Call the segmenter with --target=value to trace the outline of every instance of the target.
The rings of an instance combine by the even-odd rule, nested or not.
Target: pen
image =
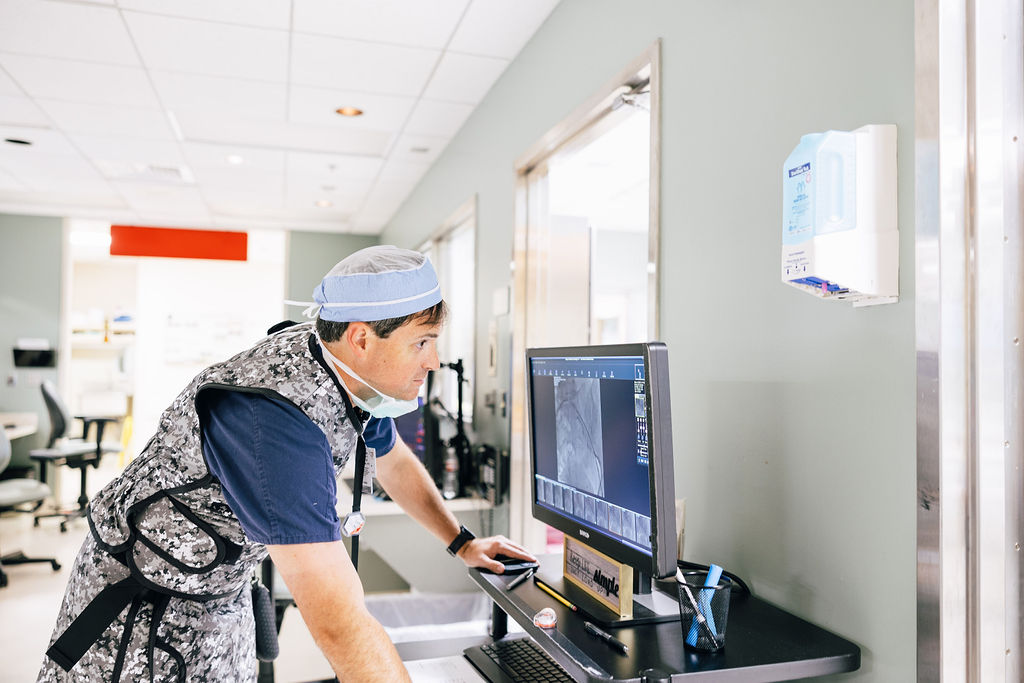
[[[565,606],[575,612],[579,611],[578,607],[560,595],[548,586],[535,577],[534,578],[535,585],[543,591],[547,593]]]
[[[628,654],[628,646],[624,643],[596,626],[587,620],[584,624],[585,630],[590,634],[600,639],[618,649],[623,654]]]
[[[534,573],[535,569],[529,569],[529,570],[516,577],[510,582],[506,586],[505,590],[510,591],[514,589],[523,583]]]

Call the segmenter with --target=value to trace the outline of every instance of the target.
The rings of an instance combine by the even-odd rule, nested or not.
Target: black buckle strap
[[[67,672],[73,668],[106,629],[113,623],[124,608],[146,589],[133,577],[130,576],[119,582],[105,587],[74,620],[45,653]]]

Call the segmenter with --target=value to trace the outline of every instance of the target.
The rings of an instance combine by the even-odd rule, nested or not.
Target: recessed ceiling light
[[[411,147],[409,150],[410,152],[420,154],[427,153],[430,151],[429,147],[424,147]]]
[[[332,202],[328,200],[322,199],[315,202],[315,205],[320,208],[327,208],[332,206]]]
[[[30,145],[33,143],[30,141],[21,139],[11,138],[5,138],[5,142],[12,144],[21,145]]]
[[[244,158],[239,155],[235,154],[231,154],[226,157],[226,161],[232,165],[240,165],[244,163]]]
[[[343,116],[354,117],[362,115],[364,111],[355,107],[348,106],[344,106],[336,109],[336,113]]]

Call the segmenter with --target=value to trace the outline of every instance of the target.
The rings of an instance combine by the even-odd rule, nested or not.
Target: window
[[[475,295],[476,282],[475,199],[467,202],[454,213],[433,238],[419,248],[430,257],[438,274],[441,290],[449,312],[448,321],[438,341],[438,353],[442,364],[456,362],[461,359],[464,370],[464,379],[462,407],[466,422],[471,421],[473,412],[473,391],[475,372],[475,332],[476,328]],[[454,416],[457,410],[458,392],[457,376],[455,370],[443,368],[435,375],[433,393]]]
[[[540,549],[548,543],[545,527],[532,519],[527,451],[524,352],[531,347],[624,343],[658,338],[658,295],[660,96],[660,43],[655,43],[566,119],[558,123],[517,161],[516,229],[513,246],[513,325],[509,533],[531,548]]]

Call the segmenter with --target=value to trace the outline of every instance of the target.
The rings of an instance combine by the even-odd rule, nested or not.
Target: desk
[[[23,413],[5,412],[0,414],[0,424],[3,424],[5,433],[8,439],[12,441],[35,433],[38,427],[38,414],[29,412]]]
[[[529,580],[509,593],[504,587],[509,578],[470,570],[471,577],[492,599],[497,607],[516,621],[577,681],[637,680],[642,669],[655,668],[672,673],[672,681],[781,681],[853,671],[860,667],[860,648],[852,643],[753,596],[732,595],[729,614],[725,649],[717,653],[698,653],[685,649],[679,621],[614,629],[613,634],[629,646],[629,655],[624,655],[584,632],[584,618],[558,603]],[[532,616],[543,607],[553,607],[558,617],[557,629],[545,630],[533,625]],[[540,557],[543,573],[561,573],[561,555],[548,555]],[[497,624],[497,635],[504,630]]]

